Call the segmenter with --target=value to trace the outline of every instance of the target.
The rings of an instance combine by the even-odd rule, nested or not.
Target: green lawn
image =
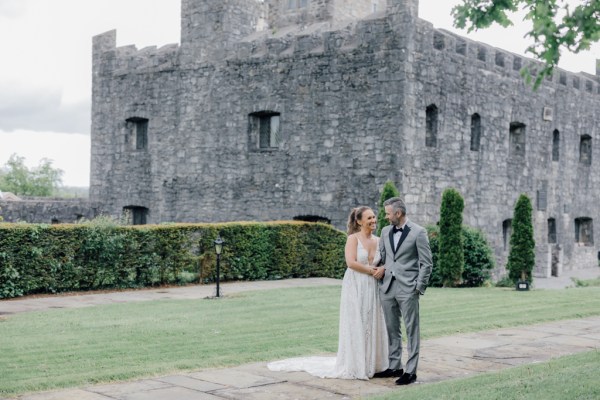
[[[182,301],[169,300],[133,303],[19,314],[0,320],[0,396],[58,388],[129,379],[171,373],[176,371],[241,364],[256,361],[272,360],[286,357],[336,351],[340,287],[328,287],[287,289],[251,292],[225,298]],[[476,289],[429,289],[421,302],[421,334],[424,339],[452,334],[594,315],[600,315],[600,287],[589,287],[565,290],[517,292],[511,289],[488,288]]]
[[[595,400],[600,399],[600,385],[598,378],[600,363],[600,351],[596,350],[588,352],[559,358],[544,363],[527,365],[464,379],[457,379],[433,384],[421,385],[417,384],[406,387],[384,396],[376,397],[371,400],[421,400],[425,399],[446,400]]]

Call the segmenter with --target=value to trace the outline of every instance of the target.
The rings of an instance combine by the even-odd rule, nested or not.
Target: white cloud
[[[38,166],[41,159],[46,158],[52,160],[53,167],[64,171],[63,180],[63,185],[84,187],[89,186],[90,156],[90,135],[49,132],[39,132],[20,130],[11,132],[0,131],[0,166],[4,166],[13,153],[25,158],[25,164],[30,168]]]

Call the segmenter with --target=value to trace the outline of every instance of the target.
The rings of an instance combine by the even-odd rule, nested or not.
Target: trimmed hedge
[[[213,242],[219,233],[225,242],[220,264],[221,280],[263,280],[299,277],[326,277],[341,278],[345,272],[344,249],[346,234],[325,224],[298,222],[201,224],[182,224],[127,226],[92,221],[84,224],[47,225],[43,224],[0,224],[0,299],[39,293],[54,293],[70,291],[121,288],[135,288],[188,282],[184,278],[193,274],[195,282],[209,283],[215,280],[216,257]]]
[[[495,266],[495,262],[492,250],[487,241],[483,233],[477,229],[463,225],[462,228],[462,235],[464,254],[464,268],[462,274],[462,282],[457,286],[464,287],[479,287],[484,285],[491,277],[491,271]],[[443,287],[443,278],[439,268],[439,227],[430,225],[426,227],[428,234],[433,260],[433,269],[428,286]]]

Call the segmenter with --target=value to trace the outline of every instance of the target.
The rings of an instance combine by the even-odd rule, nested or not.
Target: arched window
[[[434,103],[426,107],[426,147],[437,147],[438,120],[438,108]]]
[[[471,116],[471,138],[470,151],[479,151],[480,146],[481,134],[481,118],[479,114],[475,113]]]

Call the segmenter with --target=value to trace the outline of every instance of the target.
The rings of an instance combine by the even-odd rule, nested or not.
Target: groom
[[[408,220],[406,216],[406,207],[402,199],[395,197],[384,202],[386,217],[391,225],[383,228],[379,245],[382,259],[381,264],[374,276],[379,280],[380,297],[385,319],[389,341],[389,369],[376,373],[374,377],[400,377],[396,381],[396,385],[406,385],[416,381],[420,342],[419,319],[419,296],[424,295],[432,270],[432,257],[427,234],[424,228]],[[402,368],[402,359],[401,317],[406,327],[408,356],[405,372]]]

